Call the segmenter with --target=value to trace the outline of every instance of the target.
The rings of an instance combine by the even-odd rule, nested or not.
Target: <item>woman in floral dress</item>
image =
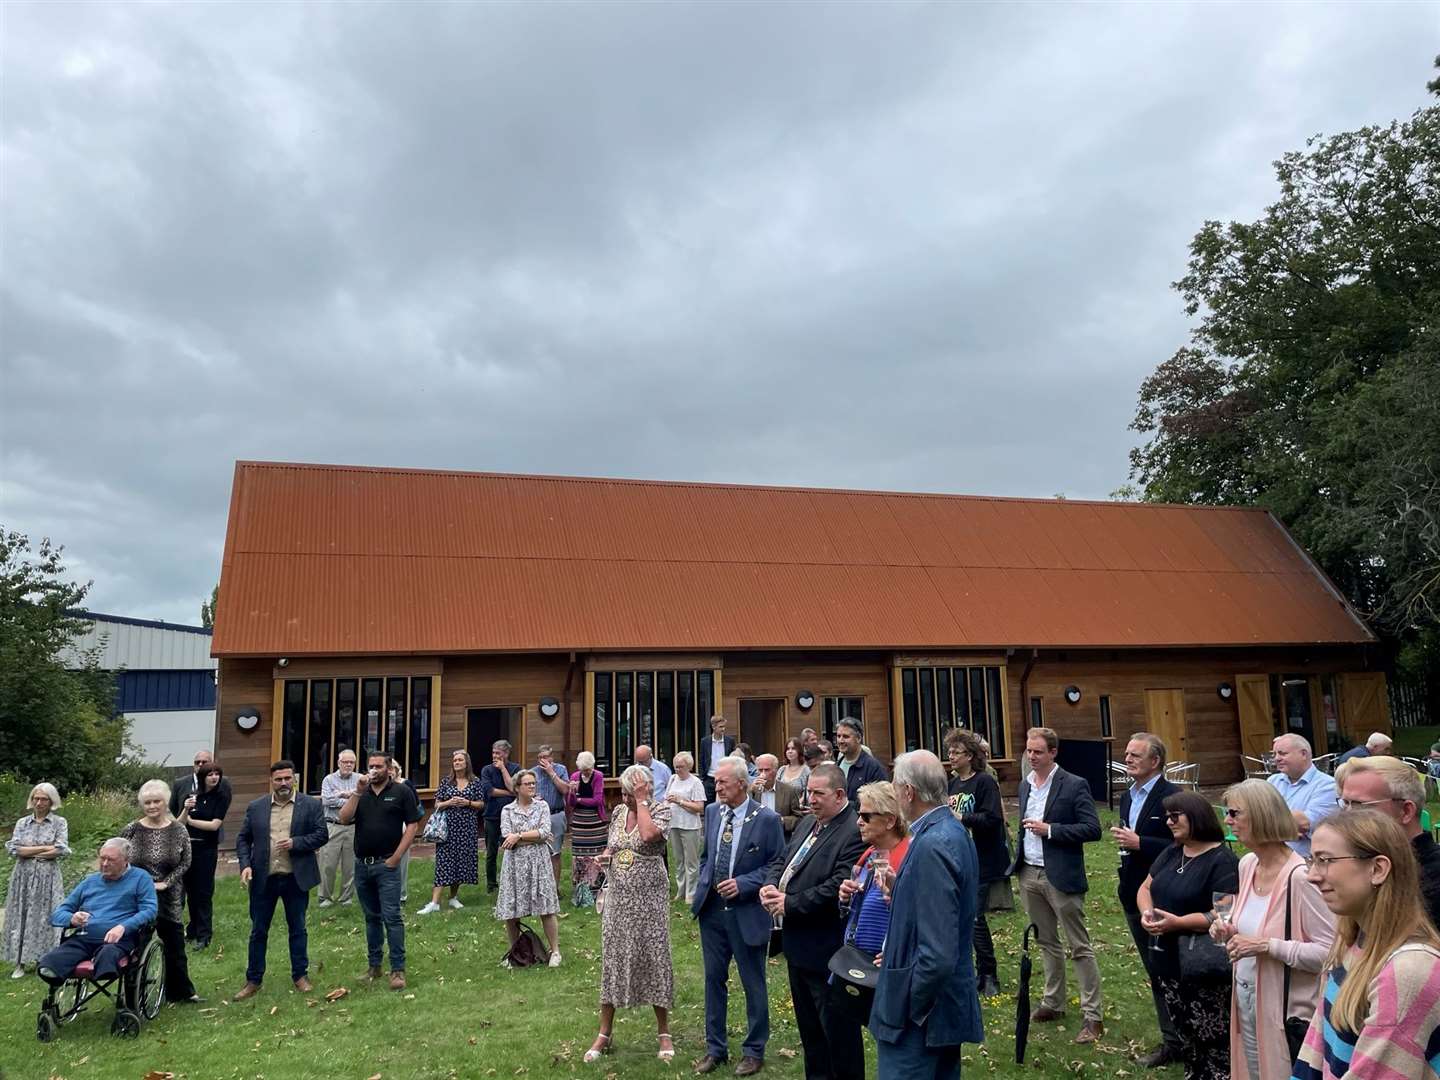
[[[63,899],[64,894],[59,859],[69,855],[67,820],[54,813],[62,804],[54,785],[41,782],[33,788],[26,803],[31,812],[17,821],[12,837],[6,844],[6,850],[16,861],[9,885],[4,914],[3,960],[17,964],[11,976],[18,979],[25,974],[25,965],[34,963],[58,943],[61,930],[50,926],[50,915]]]
[[[674,984],[669,937],[669,879],[664,861],[671,810],[667,803],[651,803],[653,777],[647,767],[634,764],[621,774],[622,805],[613,816],[609,832],[607,882],[603,891],[600,1031],[584,1059],[592,1062],[611,1048],[615,1008],[649,1004],[654,1008],[658,1030],[658,1057],[663,1061],[673,1060],[674,1050],[668,1027],[668,1013],[673,1004]]]
[[[434,883],[431,901],[417,912],[422,915],[439,911],[441,894],[447,885],[450,890],[449,908],[458,909],[464,907],[458,898],[460,884],[478,885],[478,809],[483,806],[483,790],[474,772],[471,758],[466,750],[457,750],[452,756],[452,771],[441,783],[436,792],[434,810],[445,812],[446,838],[435,846]]]
[[[513,947],[520,935],[520,918],[537,915],[541,918],[550,951],[549,967],[559,967],[562,959],[558,949],[558,918],[559,902],[549,851],[551,830],[549,805],[537,798],[537,779],[534,770],[524,769],[514,775],[516,800],[503,807],[501,814],[501,849],[505,854],[501,869],[499,891],[495,907],[495,917],[506,920],[508,940]]]

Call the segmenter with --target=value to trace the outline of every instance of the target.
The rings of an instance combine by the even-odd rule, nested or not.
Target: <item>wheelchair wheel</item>
[[[156,1019],[164,1000],[165,970],[165,957],[160,941],[153,938],[146,947],[133,971],[133,984],[132,1001],[135,1011],[146,1021]]]
[[[48,1011],[42,1011],[37,1015],[36,1036],[41,1043],[48,1043],[54,1040],[57,1030],[56,1020]]]
[[[54,989],[52,1019],[59,1024],[65,1024],[74,1019],[81,1010],[81,982],[72,978]]]
[[[127,1009],[117,1009],[111,1028],[112,1035],[120,1036],[131,1039],[138,1037],[141,1027],[140,1017],[135,1013]]]

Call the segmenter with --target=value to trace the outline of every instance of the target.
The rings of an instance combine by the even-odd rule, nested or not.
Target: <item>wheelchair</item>
[[[41,1043],[49,1043],[56,1037],[59,1027],[76,1019],[96,997],[104,996],[114,1002],[115,1010],[111,1025],[111,1034],[128,1038],[138,1038],[142,1023],[156,1019],[164,1000],[165,960],[162,944],[150,925],[139,932],[133,950],[119,960],[119,974],[113,979],[97,980],[94,975],[93,961],[83,961],[66,980],[57,986],[51,985],[37,1017],[36,1036]],[[79,931],[67,929],[62,940]]]

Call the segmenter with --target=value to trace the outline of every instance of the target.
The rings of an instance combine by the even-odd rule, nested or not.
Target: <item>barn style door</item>
[[[1271,751],[1275,733],[1275,724],[1270,689],[1269,675],[1238,675],[1235,682],[1242,748],[1244,754],[1257,758],[1263,758]]]
[[[1386,689],[1385,676],[1381,673],[1347,673],[1339,676],[1341,704],[1339,721],[1342,730],[1354,745],[1361,745],[1372,732],[1391,733],[1391,726]]]
[[[1184,691],[1180,689],[1150,689],[1145,691],[1148,731],[1160,737],[1165,743],[1169,760],[1174,761],[1188,760],[1187,735],[1184,700]]]

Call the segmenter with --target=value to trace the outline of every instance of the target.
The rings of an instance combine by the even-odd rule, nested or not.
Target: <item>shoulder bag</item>
[[[1181,980],[1209,982],[1229,981],[1232,977],[1233,969],[1225,947],[1212,939],[1207,931],[1202,933],[1186,932],[1177,935],[1177,954]]]
[[[1284,992],[1283,1001],[1284,1030],[1292,1066],[1298,1058],[1310,1022],[1302,1018],[1290,1016],[1289,1003],[1291,980],[1291,966],[1284,964],[1283,983]],[[1292,870],[1287,881],[1286,911],[1285,920],[1285,940],[1291,940],[1292,930],[1293,888],[1294,870]]]
[[[853,915],[847,926],[844,942],[828,961],[830,976],[829,1005],[843,1021],[863,1027],[868,1023],[880,972],[875,963],[876,956],[857,947],[854,942],[859,912],[870,886],[868,880],[865,889],[855,895],[852,900]]]

